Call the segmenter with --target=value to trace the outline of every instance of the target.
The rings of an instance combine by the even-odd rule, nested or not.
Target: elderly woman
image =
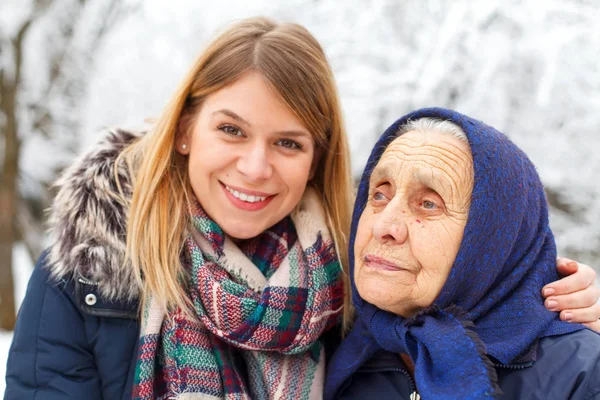
[[[562,322],[557,314],[546,310],[541,303],[541,288],[557,278],[555,241],[549,227],[545,195],[535,168],[526,155],[498,131],[480,122],[450,110],[434,109],[419,110],[400,119],[386,131],[373,151],[361,181],[351,231],[350,251],[353,297],[358,316],[355,325],[332,359],[326,386],[325,399],[415,399],[472,399],[489,398],[600,399],[600,336],[582,325]]]

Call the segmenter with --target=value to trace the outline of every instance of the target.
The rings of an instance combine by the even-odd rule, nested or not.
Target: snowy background
[[[48,77],[39,73],[39,65],[44,63],[51,15],[37,22],[27,38],[23,74],[24,86],[21,101],[30,107],[19,115],[26,132],[37,107],[45,107],[66,122],[52,125],[49,134],[23,134],[20,188],[25,197],[37,199],[58,170],[68,163],[76,152],[95,143],[102,126],[143,127],[145,118],[156,117],[190,64],[214,34],[231,22],[247,16],[262,15],[303,24],[318,38],[327,53],[337,79],[351,144],[354,174],[359,173],[377,136],[393,121],[409,111],[426,106],[444,106],[477,118],[506,133],[531,156],[547,188],[552,208],[551,220],[561,254],[600,268],[600,156],[600,67],[600,2],[593,0],[448,1],[434,0],[344,0],[237,1],[147,0],[140,2],[129,1],[131,9],[115,23],[83,64],[69,67],[83,78],[75,89],[67,85],[69,74],[62,74],[63,81],[47,91]],[[0,6],[0,33],[7,34],[27,12],[29,0],[3,0]],[[21,296],[30,269],[26,251],[17,247],[14,266],[17,295]],[[0,394],[3,390],[5,360],[11,333],[0,333]],[[87,50],[85,31],[69,45]],[[80,15],[82,23],[95,16],[93,7]],[[54,95],[60,89],[77,96]],[[66,8],[70,0],[56,0]]]

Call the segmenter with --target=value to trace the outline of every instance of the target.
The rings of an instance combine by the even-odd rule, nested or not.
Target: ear
[[[317,167],[319,164],[323,155],[323,147],[319,147],[315,149],[315,150],[310,170],[308,179],[309,181],[313,179],[315,175]]]
[[[184,156],[190,155],[189,154],[190,150],[190,146],[189,141],[187,138],[188,135],[184,134],[178,134],[175,143],[175,150],[180,154]]]
[[[189,155],[191,147],[191,136],[192,128],[189,124],[193,122],[188,117],[182,116],[179,120],[177,130],[175,142],[175,150],[180,154],[184,156]]]

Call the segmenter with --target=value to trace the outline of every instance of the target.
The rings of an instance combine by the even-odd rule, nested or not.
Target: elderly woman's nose
[[[408,229],[404,218],[388,214],[388,215],[384,212],[380,214],[380,218],[376,221],[373,227],[373,234],[378,241],[385,243],[394,244],[392,243],[401,244],[407,240],[408,234]]]
[[[271,164],[268,149],[263,143],[256,143],[251,146],[248,146],[241,154],[237,162],[237,170],[250,181],[258,181],[268,179],[270,178],[273,172],[273,168]]]

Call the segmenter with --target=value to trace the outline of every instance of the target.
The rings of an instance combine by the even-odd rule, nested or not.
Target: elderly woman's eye
[[[393,192],[392,192],[390,182],[382,182],[380,183],[371,185],[370,201],[371,201],[376,205],[380,205],[387,204],[393,196]]]
[[[375,191],[372,197],[373,200],[378,201],[384,201],[386,200],[386,196],[381,192],[379,191]]]
[[[438,206],[433,202],[428,200],[424,200],[422,204],[423,208],[430,210],[432,210],[436,208]]]

